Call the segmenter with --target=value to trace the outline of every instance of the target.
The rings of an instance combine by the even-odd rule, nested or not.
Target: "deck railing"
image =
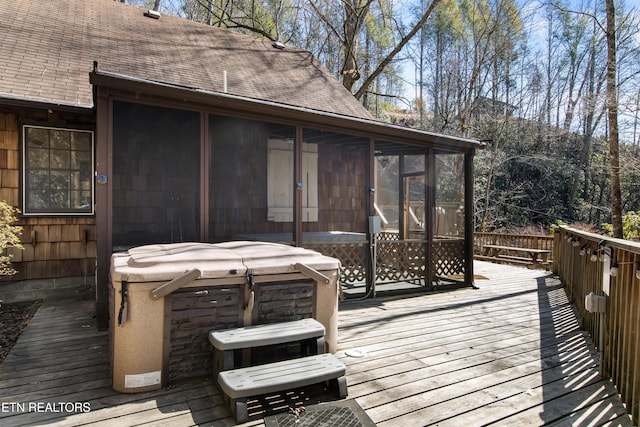
[[[482,249],[484,245],[496,245],[523,248],[528,248],[552,250],[553,248],[553,241],[554,239],[552,235],[530,235],[503,233],[474,232],[474,254],[478,255],[482,254]]]
[[[582,320],[583,329],[589,332],[600,353],[602,376],[610,379],[617,388],[635,426],[640,418],[640,243],[610,238],[595,234],[584,232],[563,226],[558,229],[554,236],[554,244],[553,271],[559,276],[566,288],[567,293],[577,309]],[[604,314],[592,313],[585,308],[585,297],[590,293],[604,297],[606,305]]]

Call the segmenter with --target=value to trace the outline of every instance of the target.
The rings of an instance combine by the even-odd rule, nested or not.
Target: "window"
[[[23,211],[24,215],[93,215],[93,178],[94,174],[93,149],[94,145],[93,132],[88,131],[25,125],[23,129]]]
[[[275,222],[289,222],[293,220],[293,141],[269,139],[268,144],[268,220]],[[316,144],[303,143],[302,152],[302,222],[318,222],[317,168],[318,149]]]

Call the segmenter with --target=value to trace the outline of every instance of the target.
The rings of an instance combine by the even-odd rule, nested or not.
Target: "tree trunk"
[[[492,149],[492,153],[490,161],[489,172],[488,170],[484,192],[484,209],[479,226],[479,230],[482,232],[487,232],[487,222],[489,218],[489,212],[490,202],[492,183],[496,165],[496,161],[498,152],[499,145],[498,138],[495,138]],[[494,132],[494,137],[496,136]]]
[[[579,158],[578,165],[573,180],[573,184],[570,189],[567,206],[567,217],[573,220],[577,217],[573,216],[577,213],[575,207],[579,184],[581,174],[584,179],[583,183],[582,194],[585,200],[589,186],[590,176],[589,160],[591,152],[593,129],[593,125],[596,105],[595,80],[596,42],[595,37],[593,38],[585,78],[587,82],[586,109],[584,117],[583,137],[582,139],[583,143]]]
[[[440,117],[441,113],[440,108],[440,103],[441,95],[440,97],[442,74],[442,67],[443,63],[442,59],[443,53],[441,28],[436,28],[435,40],[436,46],[434,82],[433,87],[433,98],[434,102],[433,109],[433,127],[439,131],[441,130],[440,123]]]
[[[611,209],[613,237],[619,238],[623,238],[622,219],[622,209],[620,179],[619,154],[618,123],[617,96],[616,67],[617,69],[616,53],[615,9],[614,0],[606,0],[607,32],[606,30],[607,48],[607,105],[609,121],[609,143],[610,165],[611,187]]]
[[[546,73],[547,83],[546,92],[545,109],[544,114],[547,126],[551,126],[551,100],[552,86],[551,65],[553,30],[553,17],[549,12],[548,19],[548,30],[546,68]]]
[[[351,92],[356,82],[360,77],[360,73],[356,59],[358,39],[358,34],[369,7],[370,1],[361,7],[359,0],[344,3],[345,13],[344,31],[345,53],[345,58],[341,72],[343,79],[343,86]]]

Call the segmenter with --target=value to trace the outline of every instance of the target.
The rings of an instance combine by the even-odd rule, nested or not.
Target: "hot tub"
[[[313,317],[325,326],[327,351],[336,352],[339,260],[306,249],[265,242],[234,241],[219,244],[185,243],[142,246],[112,255],[110,293],[110,341],[113,388],[117,391],[130,393],[158,389],[174,381],[212,374],[212,351],[208,341],[208,332],[213,330]]]

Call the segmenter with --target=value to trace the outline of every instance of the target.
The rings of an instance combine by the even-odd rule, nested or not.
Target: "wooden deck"
[[[446,292],[341,303],[339,322],[339,356],[346,364],[350,399],[355,399],[378,426],[396,426],[555,425],[632,425],[612,385],[599,377],[597,355],[589,338],[579,329],[579,323],[559,281],[543,271],[478,262],[475,273],[488,278],[477,280],[478,289],[460,289]],[[153,426],[234,425],[211,379],[171,386],[168,390],[138,394],[118,394],[109,387],[108,333],[95,333],[92,299],[87,297],[74,300],[45,302],[0,369],[0,426],[38,425]],[[262,418],[258,417],[245,425],[264,425]],[[305,401],[305,391],[293,398]],[[76,413],[58,412],[66,407]]]

